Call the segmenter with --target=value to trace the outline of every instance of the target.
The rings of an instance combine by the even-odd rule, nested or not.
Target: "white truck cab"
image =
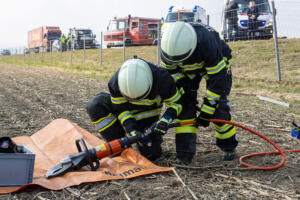
[[[206,10],[198,5],[193,5],[195,6],[170,6],[168,10],[168,12],[164,21],[164,23],[166,23],[178,21],[193,22],[200,22],[206,24],[207,24],[207,19]]]
[[[173,6],[173,5],[169,7],[168,12],[165,19],[164,18],[163,23],[161,29],[161,34],[163,34],[166,23],[170,23],[178,21],[191,22],[200,22],[207,25],[207,19],[206,10],[198,5],[190,6]]]

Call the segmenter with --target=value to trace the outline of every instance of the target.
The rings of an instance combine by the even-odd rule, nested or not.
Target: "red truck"
[[[61,38],[61,31],[59,27],[53,26],[44,26],[28,31],[28,47],[30,52],[34,52],[36,53],[44,51],[49,51],[51,50],[50,43],[52,44],[53,41]]]
[[[132,17],[129,15],[128,17],[120,18],[115,18],[111,20],[107,28],[107,32],[104,35],[104,42],[108,48],[115,46],[123,46],[123,40],[124,28],[125,30],[125,45],[155,45],[157,42],[157,34],[158,26],[161,22],[161,19],[152,18]]]

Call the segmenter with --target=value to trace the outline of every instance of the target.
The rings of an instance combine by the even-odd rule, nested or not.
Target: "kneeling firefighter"
[[[183,110],[179,117],[180,121],[187,121],[196,119],[197,125],[208,127],[210,123],[210,119],[222,119],[231,121],[232,117],[230,111],[230,104],[227,98],[231,89],[231,71],[229,62],[231,58],[231,49],[224,41],[220,39],[219,34],[212,28],[206,25],[199,23],[174,22],[169,24],[165,27],[161,42],[162,67],[168,70],[174,79],[178,88],[183,87],[185,92],[183,99],[188,99],[183,101]],[[222,160],[233,160],[235,156],[235,149],[238,144],[235,127],[229,124],[214,123],[216,135],[216,145],[223,151]],[[176,129],[176,139],[190,141],[182,144],[189,144],[190,147],[195,147],[196,139],[196,128],[182,126]],[[206,90],[201,107],[199,117],[196,116],[197,110],[197,92],[199,88],[199,84],[202,79],[206,79]],[[186,165],[191,161],[195,152],[196,148],[191,148],[188,162],[178,160]],[[185,149],[187,147],[183,146],[181,148]]]
[[[135,57],[124,62],[120,69],[113,75],[109,81],[108,86],[110,94],[102,92],[88,102],[86,106],[89,115],[93,123],[97,125],[99,133],[107,142],[119,138],[124,137],[127,132],[129,135],[144,134],[145,130],[151,128],[155,134],[151,134],[150,140],[152,145],[148,146],[144,143],[138,143],[138,148],[141,154],[152,161],[161,156],[162,151],[161,147],[162,139],[162,135],[166,134],[168,128],[168,124],[172,122],[181,112],[182,108],[181,101],[183,90],[179,91],[168,71],[158,67],[151,63]],[[159,120],[163,102],[167,103],[167,109]]]

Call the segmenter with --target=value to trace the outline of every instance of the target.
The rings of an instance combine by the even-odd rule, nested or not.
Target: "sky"
[[[17,48],[27,46],[27,31],[44,25],[55,26],[59,26],[65,35],[71,27],[86,28],[91,28],[99,40],[101,31],[105,31],[110,19],[116,16],[121,17],[130,14],[133,16],[150,17],[160,18],[165,17],[169,7],[172,5],[193,5],[197,4],[204,8],[210,16],[210,25],[219,31],[220,27],[221,16],[223,4],[223,0],[133,0],[111,0],[107,1],[101,0],[0,0],[1,4],[0,9],[0,48]],[[279,34],[283,36],[296,37],[300,37],[300,0],[274,0],[278,11],[278,24]]]

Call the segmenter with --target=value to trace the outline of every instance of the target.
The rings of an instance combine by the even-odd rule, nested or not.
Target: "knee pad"
[[[89,101],[86,105],[86,109],[93,123],[97,126],[99,133],[100,137],[101,135],[105,141],[110,141],[116,139],[118,139],[125,136],[125,132],[123,128],[117,118],[112,112],[112,107],[110,98],[110,94],[102,92],[101,92]]]
[[[214,114],[214,118],[217,119],[221,119],[229,121],[231,120],[231,115],[230,110],[231,108],[230,103],[227,99],[225,100],[221,99],[219,102],[218,106]]]
[[[101,92],[91,99],[86,105],[86,109],[88,114],[93,122],[94,122],[105,116],[110,113],[112,113],[112,105],[110,97],[110,94],[103,92]]]
[[[101,92],[94,97],[87,103],[85,107],[88,114],[93,122],[94,122],[105,116],[109,113],[112,113],[112,106],[110,98],[110,94],[103,92]]]

